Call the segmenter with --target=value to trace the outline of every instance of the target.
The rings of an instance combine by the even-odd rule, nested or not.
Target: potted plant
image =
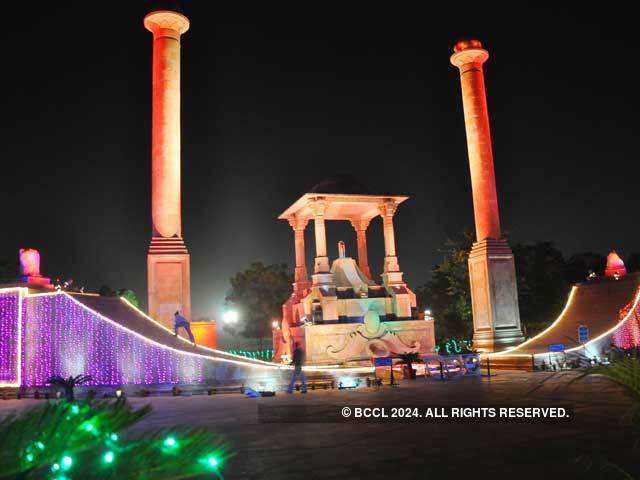
[[[413,367],[413,363],[420,362],[420,356],[418,352],[406,352],[399,355],[400,359],[399,363],[404,364],[404,376],[412,379],[416,379],[416,371]]]
[[[72,402],[75,400],[74,392],[74,388],[81,385],[92,381],[92,377],[89,375],[78,375],[74,377],[70,376],[66,379],[58,375],[56,375],[49,378],[47,382],[54,388],[62,388],[65,397],[67,401]]]

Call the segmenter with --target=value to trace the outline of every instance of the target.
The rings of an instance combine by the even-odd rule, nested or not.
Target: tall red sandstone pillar
[[[476,239],[469,257],[469,263],[474,329],[473,345],[481,351],[497,351],[524,341],[521,329],[519,313],[516,280],[513,254],[508,244],[501,236],[491,139],[482,65],[490,56],[478,40],[457,42],[450,62],[460,70],[460,74],[472,188],[476,231]]]
[[[148,292],[149,314],[168,326],[172,326],[174,311],[180,311],[185,317],[190,318],[190,258],[182,237],[181,212],[181,179],[180,68],[180,38],[189,29],[189,20],[182,14],[171,11],[153,11],[144,18],[144,26],[153,33],[152,112],[152,215],[153,233],[148,255]]]

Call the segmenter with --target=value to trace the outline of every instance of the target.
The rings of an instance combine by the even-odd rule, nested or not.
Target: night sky
[[[192,27],[183,37],[182,96],[183,233],[191,254],[193,316],[219,317],[230,276],[253,261],[293,263],[293,233],[288,224],[275,218],[314,184],[335,174],[352,174],[373,192],[411,195],[395,216],[399,264],[410,287],[425,282],[445,240],[474,225],[458,71],[448,63],[452,45],[461,37],[476,36],[491,53],[485,69],[502,223],[513,243],[551,240],[567,255],[588,250],[606,254],[613,246],[624,256],[639,250],[638,201],[638,44],[634,17],[616,9],[559,6],[530,8],[469,6],[448,1],[440,10],[396,7],[394,3],[334,9],[317,2],[300,2],[289,8],[222,7],[222,2],[187,1],[182,3]],[[133,288],[146,307],[146,254],[150,238],[151,34],[143,28],[142,18],[154,2],[50,2],[41,10],[27,2],[3,7],[3,59],[0,157],[2,161],[0,258],[14,259],[20,247],[30,246],[41,250],[44,273],[96,289],[103,285]],[[336,241],[346,240],[348,253],[355,257],[354,234],[348,223],[328,225],[329,256],[337,256]],[[379,217],[369,229],[369,257],[373,272],[380,273],[384,248]],[[313,227],[307,229],[308,267],[313,254]]]

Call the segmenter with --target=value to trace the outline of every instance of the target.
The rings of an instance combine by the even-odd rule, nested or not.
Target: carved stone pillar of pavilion
[[[294,291],[295,294],[301,295],[303,292],[309,285],[308,275],[306,265],[305,240],[304,235],[308,219],[304,218],[300,218],[293,216],[288,219],[289,223],[294,231],[295,253]]]
[[[371,220],[368,219],[356,219],[350,221],[356,233],[357,245],[358,265],[361,271],[369,278],[371,278],[371,274],[368,259],[367,239],[366,232]]]
[[[396,254],[395,235],[393,221],[393,217],[397,209],[397,204],[393,201],[385,201],[379,205],[379,210],[383,223],[383,227],[385,254],[383,272],[383,283],[386,285],[392,285],[403,284],[402,278],[403,274],[400,270],[398,260]]]

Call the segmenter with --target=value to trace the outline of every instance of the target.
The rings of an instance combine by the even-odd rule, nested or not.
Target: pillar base
[[[505,240],[486,239],[480,242],[474,243],[469,258],[469,267],[474,327],[473,346],[482,352],[493,352],[522,343],[524,339],[521,328],[519,313],[514,260],[513,253]]]
[[[189,320],[191,315],[190,288],[190,256],[182,238],[173,238],[153,237],[151,243],[148,254],[148,299],[149,315],[167,327],[173,330],[174,318],[174,313],[178,311]]]
[[[396,256],[387,256],[384,260],[384,268],[383,270],[385,273],[390,272],[398,272],[399,270],[399,264]]]
[[[25,284],[49,289],[53,289],[55,287],[51,283],[50,278],[45,277],[38,275],[24,275],[19,278],[20,283],[25,283]]]
[[[314,263],[314,274],[328,273],[330,272],[330,268],[329,261],[328,257],[324,256],[320,257],[316,257]]]
[[[311,283],[308,281],[297,281],[293,283],[293,295],[298,301],[304,297],[308,292],[311,287]]]
[[[386,272],[382,274],[383,285],[387,286],[398,285],[404,285],[403,278],[403,272],[397,271],[392,272]]]
[[[317,273],[312,276],[313,286],[335,287],[334,277],[333,273]]]

